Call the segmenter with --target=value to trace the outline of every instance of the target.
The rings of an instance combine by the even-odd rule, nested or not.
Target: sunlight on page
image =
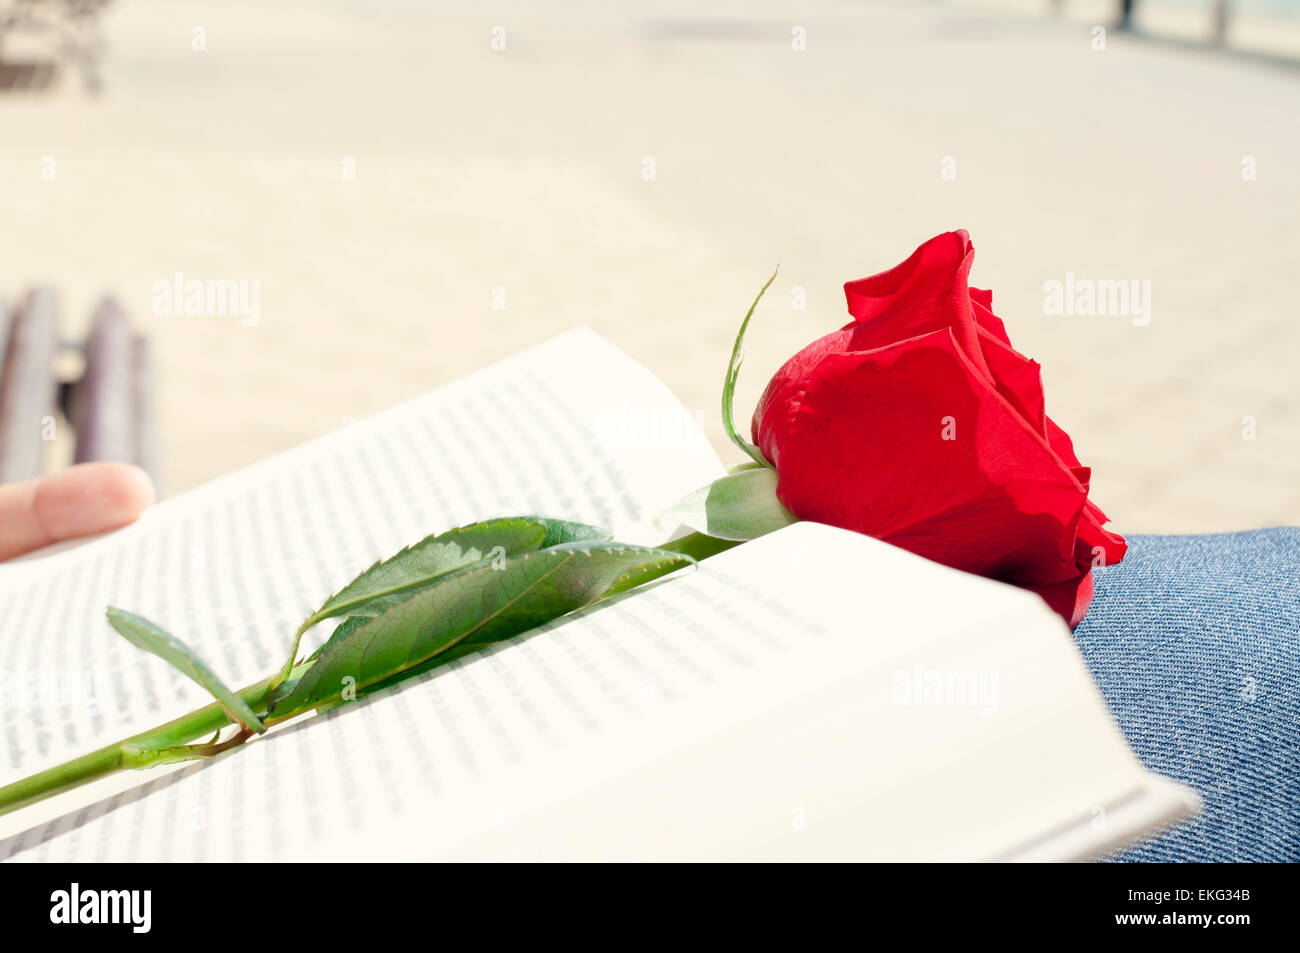
[[[537,857],[974,858],[1017,855],[1027,844],[1052,857],[1087,856],[1189,811],[1195,796],[1155,780],[1135,760],[1108,714],[1058,617],[1029,593],[944,568],[867,537],[812,524],[796,524],[634,593],[339,710],[289,726],[234,753],[151,780],[139,776],[133,789],[0,842],[0,855],[37,860],[131,859],[196,860]],[[1117,809],[1136,799],[1147,805],[1139,824]]]
[[[652,374],[593,332],[579,328],[421,398],[158,505],[134,526],[54,553],[0,567],[0,613],[8,621],[0,647],[3,747],[2,784],[207,704],[205,692],[177,672],[128,644],[105,623],[104,610],[110,604],[147,616],[192,645],[232,687],[267,676],[283,662],[300,619],[366,566],[429,534],[478,519],[517,514],[560,516],[618,528],[629,542],[657,511],[725,472],[693,418]],[[97,792],[141,783],[156,775],[109,779]],[[48,810],[64,810],[73,794],[21,816],[31,819]],[[13,832],[15,817],[0,818],[0,832]],[[592,392],[609,397],[593,409]],[[323,625],[309,648],[329,633]]]

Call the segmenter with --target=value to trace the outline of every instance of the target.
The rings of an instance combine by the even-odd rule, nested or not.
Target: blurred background
[[[215,0],[0,4],[0,291],[12,301],[36,283],[59,289],[64,337],[84,335],[94,304],[107,291],[154,347],[162,488],[168,496],[421,393],[580,323],[590,325],[657,373],[699,418],[727,460],[716,403],[736,324],[777,262],[782,270],[754,320],[736,404],[746,416],[768,376],[794,350],[847,321],[841,284],[895,265],[932,234],[964,226],[978,248],[971,284],[990,288],[1016,348],[1043,363],[1049,409],[1094,472],[1093,496],[1124,533],[1217,531],[1300,522],[1300,331],[1291,284],[1300,261],[1300,4],[1293,0],[1137,0],[1126,30],[1120,0],[835,0],[554,4]],[[1069,277],[1149,287],[1145,314],[1050,315],[1044,285]],[[176,276],[257,287],[257,314],[165,314],[155,286]]]

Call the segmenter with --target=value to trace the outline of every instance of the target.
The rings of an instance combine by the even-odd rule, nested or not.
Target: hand
[[[154,500],[154,487],[144,470],[128,464],[95,462],[75,465],[61,472],[25,482],[0,485],[0,562],[58,541],[108,531],[134,521]]]

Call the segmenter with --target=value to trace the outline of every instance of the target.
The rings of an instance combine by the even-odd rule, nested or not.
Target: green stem
[[[217,751],[183,747],[195,739],[202,738],[233,722],[219,703],[214,703],[176,719],[0,788],[0,816],[124,769],[138,769],[206,756]],[[268,678],[239,692],[255,712],[264,711],[268,704],[272,678]],[[207,748],[224,750],[223,746],[215,744]]]
[[[323,619],[313,615],[304,622],[296,631],[291,651],[282,669],[273,676],[269,684],[269,689],[273,690],[288,679],[296,663],[296,659],[302,638],[306,631]]]

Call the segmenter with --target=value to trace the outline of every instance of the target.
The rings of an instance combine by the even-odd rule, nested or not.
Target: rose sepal
[[[740,541],[750,540],[797,522],[797,518],[780,502],[776,495],[777,477],[776,470],[755,466],[734,472],[694,491],[658,517],[659,525],[666,527],[684,525],[692,530],[717,539]]]

